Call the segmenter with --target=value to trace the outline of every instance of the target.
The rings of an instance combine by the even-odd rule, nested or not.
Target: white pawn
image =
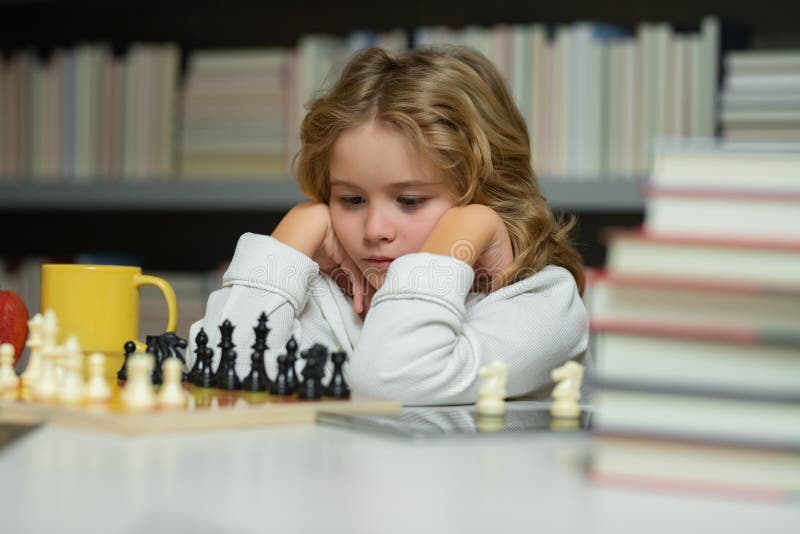
[[[0,346],[0,391],[18,388],[19,380],[13,366],[15,353],[13,345],[9,343],[2,343]]]
[[[182,408],[186,406],[187,400],[187,395],[183,388],[181,383],[182,373],[182,362],[177,358],[168,358],[162,363],[163,377],[163,384],[159,393],[158,402],[161,407],[168,408]]]
[[[580,398],[580,389],[582,382],[584,370],[582,365],[573,361],[569,361],[551,372],[551,377],[557,383],[552,392],[552,396],[554,400],[550,408],[550,412],[553,417],[560,418],[576,418],[580,417],[581,409],[578,402]]]
[[[52,360],[54,377],[58,389],[60,389],[67,371],[67,361],[70,356],[68,354],[68,350],[75,350],[73,349],[68,349],[66,344],[69,339],[66,339],[64,345],[59,346],[59,350],[55,351],[55,356]],[[77,342],[77,337],[74,341]]]
[[[29,360],[25,370],[21,377],[23,384],[32,386],[38,378],[40,372],[41,364],[42,332],[44,324],[44,318],[40,313],[36,313],[30,321],[28,321],[29,331],[28,339],[26,345],[30,350]]]
[[[62,376],[59,383],[58,400],[63,404],[79,404],[83,401],[85,386],[82,372],[83,362],[83,354],[77,336],[70,336],[65,342],[63,353],[61,358]]]
[[[85,392],[87,401],[95,403],[100,403],[108,401],[111,396],[111,390],[104,376],[105,366],[105,355],[99,352],[95,352],[90,355],[88,360],[89,370],[89,378]]]
[[[43,316],[42,327],[41,325],[42,343],[43,348],[50,346],[56,346],[59,329],[57,316],[54,310],[48,309]]]
[[[45,312],[42,328],[42,342],[40,364],[40,368],[36,380],[33,384],[33,395],[35,400],[46,402],[51,400],[56,396],[58,389],[55,372],[55,361],[58,359],[61,348],[56,345],[56,340],[58,329],[57,319],[54,311],[50,309]]]
[[[129,356],[127,367],[127,383],[122,393],[122,399],[126,407],[131,410],[140,411],[145,411],[153,409],[156,403],[156,397],[152,388],[151,374],[154,367],[154,356],[149,353],[141,353]]]
[[[479,399],[476,405],[476,410],[479,415],[488,416],[503,416],[506,411],[506,407],[504,399],[506,395],[506,386],[508,371],[507,365],[501,361],[495,361],[480,368],[478,376],[485,379],[479,390]]]

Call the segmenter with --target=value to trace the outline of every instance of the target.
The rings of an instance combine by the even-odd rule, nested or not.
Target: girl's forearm
[[[294,248],[309,257],[313,257],[324,239],[329,221],[328,207],[324,204],[313,202],[304,202],[292,208],[280,222],[271,235],[279,241]]]
[[[474,265],[476,261],[487,248],[494,238],[499,218],[495,212],[486,206],[474,204],[450,209],[439,220],[420,251],[449,256],[462,260],[470,265]]]

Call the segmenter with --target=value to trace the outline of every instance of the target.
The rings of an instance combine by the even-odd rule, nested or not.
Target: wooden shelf
[[[164,211],[282,211],[305,199],[293,181],[257,181],[240,182],[227,180],[179,181],[157,181],[113,183],[0,183],[0,210],[7,211],[57,210],[66,211],[99,210]],[[641,180],[621,179],[594,181],[560,180],[544,178],[540,180],[541,189],[554,209],[571,211],[633,213],[642,211],[644,204],[641,188]]]

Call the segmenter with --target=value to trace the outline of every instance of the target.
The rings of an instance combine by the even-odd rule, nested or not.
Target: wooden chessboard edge
[[[0,422],[28,422],[53,424],[73,428],[111,432],[129,435],[140,434],[192,432],[275,425],[302,424],[314,424],[319,411],[353,414],[386,414],[399,413],[402,406],[398,401],[359,397],[346,400],[323,399],[316,401],[279,402],[250,405],[235,405],[212,408],[196,408],[192,410],[158,410],[144,413],[114,411],[107,407],[81,407],[11,401],[0,401]]]

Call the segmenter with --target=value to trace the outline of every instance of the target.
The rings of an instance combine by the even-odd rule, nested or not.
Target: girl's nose
[[[365,238],[369,241],[392,241],[395,237],[394,226],[380,206],[369,206],[365,223]]]

